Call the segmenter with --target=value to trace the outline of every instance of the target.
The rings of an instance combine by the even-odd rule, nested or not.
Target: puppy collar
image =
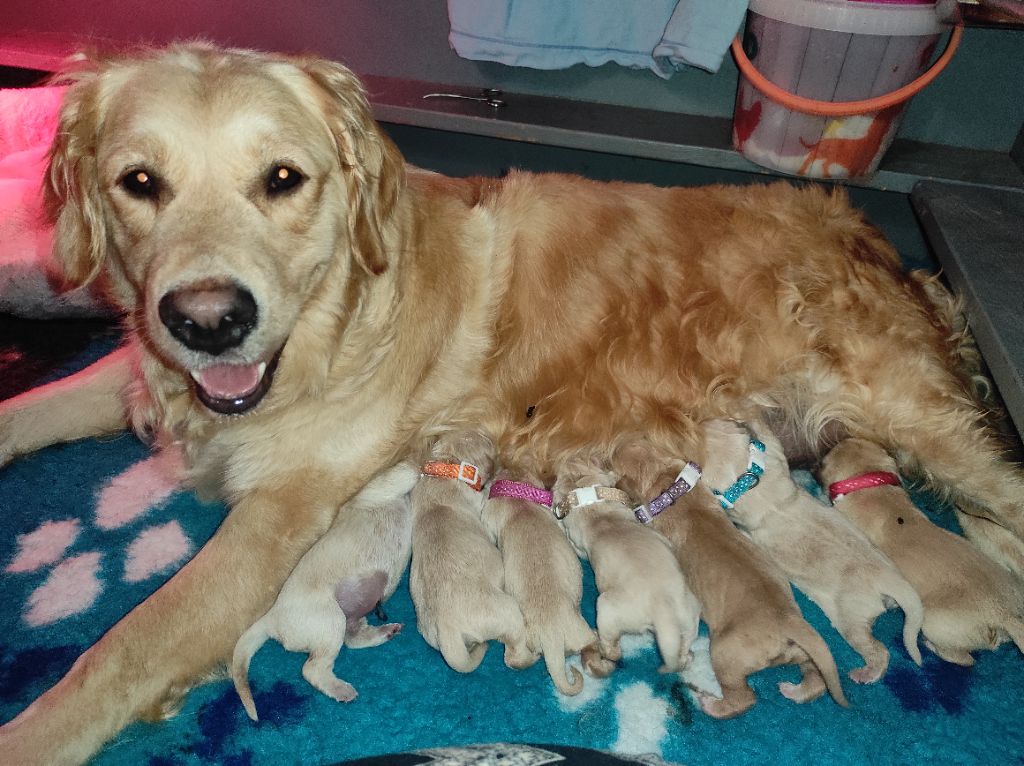
[[[479,468],[472,464],[464,462],[459,463],[439,461],[430,461],[423,466],[421,475],[442,478],[456,479],[465,483],[473,490],[480,491],[483,486],[483,475]]]
[[[699,465],[691,461],[686,464],[673,483],[647,504],[642,504],[633,509],[634,516],[642,523],[648,524],[657,516],[681,497],[691,491],[701,478],[702,470]]]
[[[832,502],[845,495],[858,490],[888,485],[901,486],[899,476],[891,472],[877,471],[868,472],[839,481],[830,484],[828,488],[829,497]]]
[[[559,519],[565,518],[571,510],[595,504],[606,500],[618,502],[628,506],[630,502],[628,494],[616,488],[594,485],[575,489],[568,493],[553,509],[554,515]]]
[[[523,482],[500,479],[492,483],[489,493],[489,498],[506,497],[521,499],[548,507],[552,507],[552,493],[545,489]]]
[[[713,494],[717,496],[723,509],[732,509],[736,500],[759,483],[759,480],[765,469],[765,457],[766,448],[764,444],[755,438],[751,437],[749,447],[749,458],[747,470],[729,487],[723,491],[712,489]]]

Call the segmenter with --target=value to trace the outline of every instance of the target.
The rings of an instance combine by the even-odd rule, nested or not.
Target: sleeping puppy
[[[702,616],[709,629],[711,662],[723,693],[720,700],[701,694],[701,708],[710,716],[721,719],[737,716],[756,704],[756,697],[746,678],[763,669],[784,664],[798,664],[803,678],[799,684],[779,683],[780,693],[796,702],[806,702],[817,698],[827,689],[840,706],[847,706],[836,666],[827,644],[802,616],[784,574],[749,540],[741,534],[722,512],[714,496],[701,480],[651,521],[651,525],[668,540],[686,580],[702,605]],[[615,453],[613,467],[622,477],[618,485],[638,497],[653,497],[659,489],[676,485],[685,461],[665,457],[670,452],[644,439],[625,442]]]
[[[860,529],[877,546],[892,558],[908,581],[916,588],[925,606],[923,630],[927,646],[943,659],[963,666],[975,663],[970,651],[994,648],[1009,638],[1024,652],[1024,586],[1019,578],[991,560],[960,536],[936,526],[915,506],[899,482],[896,463],[880,446],[862,439],[847,439],[834,448],[824,459],[820,474],[823,483],[829,486],[836,510]]]
[[[582,597],[582,569],[577,557],[550,510],[551,496],[542,486],[537,474],[524,466],[514,471],[503,470],[492,485],[490,495],[483,508],[482,517],[485,528],[502,552],[506,590],[514,597],[523,614],[529,650],[543,655],[548,672],[557,689],[564,694],[575,695],[583,689],[583,676],[571,666],[566,673],[565,656],[584,652],[585,667],[600,667],[596,634],[579,613]],[[606,665],[599,675],[607,675],[611,670]]]
[[[448,665],[458,672],[468,673],[476,669],[483,660],[489,639],[497,639],[506,645],[505,662],[513,667],[531,665],[533,657],[526,647],[523,617],[514,599],[505,592],[501,554],[488,537],[480,519],[484,478],[494,471],[494,445],[484,433],[473,431],[453,431],[443,434],[432,447],[428,464],[453,466],[463,476],[452,478],[424,473],[412,491],[413,524],[410,587],[419,631],[429,645],[440,651]]]
[[[365,616],[393,593],[409,561],[411,546],[411,512],[408,496],[419,474],[412,464],[403,463],[379,475],[341,509],[330,529],[302,558],[283,587],[273,607],[241,636],[235,647],[231,667],[232,679],[246,712],[253,721],[259,720],[247,677],[250,660],[268,638],[274,638],[288,650],[309,654],[301,673],[312,686],[338,702],[349,702],[358,695],[351,685],[335,676],[333,666],[343,644],[353,649],[379,645],[397,634],[402,626],[396,622],[372,627]]]
[[[920,597],[892,562],[849,522],[794,483],[781,446],[774,434],[761,423],[754,422],[750,428],[731,420],[712,420],[703,424],[706,446],[705,480],[714,490],[727,515],[784,571],[789,580],[821,608],[846,641],[862,656],[866,664],[848,674],[856,683],[871,683],[880,679],[888,668],[889,652],[872,634],[872,627],[878,616],[894,604],[900,606],[905,614],[903,641],[908,653],[918,665],[922,660],[916,643],[923,619],[923,608]],[[749,490],[741,493],[735,488],[745,481],[753,481]],[[755,481],[747,479],[749,469],[763,471]]]
[[[621,658],[620,635],[653,631],[663,660],[662,672],[677,672],[689,663],[691,645],[698,632],[700,604],[687,585],[677,562],[665,540],[652,529],[637,522],[625,491],[614,489],[617,476],[588,461],[575,459],[561,469],[554,487],[555,509],[570,540],[579,554],[589,560],[595,574],[599,596],[597,603],[597,624],[601,655],[612,662],[593,663],[586,669],[598,676]]]

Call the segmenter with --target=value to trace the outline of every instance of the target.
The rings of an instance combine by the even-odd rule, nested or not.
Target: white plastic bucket
[[[788,94],[821,102],[857,102],[897,91],[927,71],[944,27],[933,3],[916,0],[865,3],[858,0],[751,0],[742,51],[757,71]],[[850,178],[873,174],[895,135],[908,100],[874,111],[834,117],[804,113],[766,96],[743,74],[738,85],[733,124],[733,142],[736,149],[753,162],[789,174],[818,178]]]

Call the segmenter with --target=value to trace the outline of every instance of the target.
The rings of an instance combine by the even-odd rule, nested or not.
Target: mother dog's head
[[[343,66],[316,59],[285,58],[190,45],[98,62],[69,76],[74,82],[62,109],[48,176],[47,205],[55,220],[55,251],[71,284],[80,286],[105,271],[114,295],[150,349],[169,367],[193,378],[198,399],[216,413],[240,413],[255,407],[270,388],[278,358],[314,294],[330,279],[340,305],[349,275],[382,273],[388,266],[382,238],[403,182],[402,158],[376,125],[359,81]]]

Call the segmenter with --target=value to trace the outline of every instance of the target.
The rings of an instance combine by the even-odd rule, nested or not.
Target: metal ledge
[[[1024,434],[1024,320],[1021,315],[1024,304],[1024,270],[1020,267],[1024,248],[1024,191],[985,189],[928,182],[914,188],[911,199],[927,237],[951,285],[963,296],[971,328],[1005,405],[1019,433]]]
[[[382,122],[496,138],[776,176],[781,173],[752,164],[731,147],[731,118],[676,113],[525,94],[502,94],[507,106],[495,108],[482,101],[458,99],[422,99],[423,94],[441,92],[480,97],[480,90],[440,84],[368,75],[365,80],[376,118]],[[846,185],[908,193],[920,179],[1005,188],[1024,188],[1024,174],[1008,154],[900,140],[895,141],[877,172],[869,178],[838,181]]]

